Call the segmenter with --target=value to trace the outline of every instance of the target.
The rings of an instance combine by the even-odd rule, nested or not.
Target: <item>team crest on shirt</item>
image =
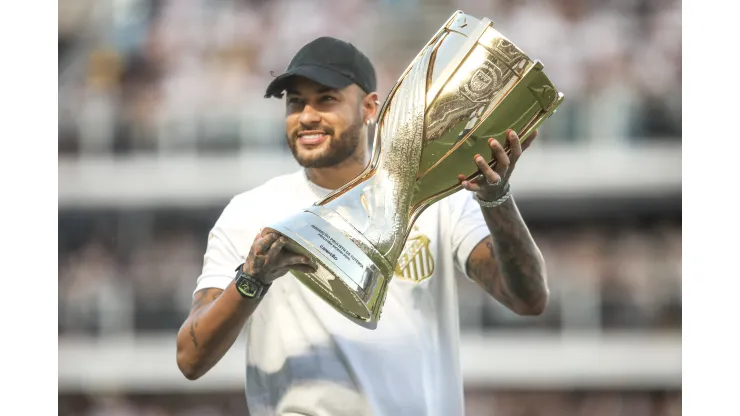
[[[434,260],[430,248],[430,239],[425,235],[418,233],[418,227],[414,226],[411,233],[397,262],[394,272],[394,277],[418,283],[428,278],[433,274],[434,268]]]

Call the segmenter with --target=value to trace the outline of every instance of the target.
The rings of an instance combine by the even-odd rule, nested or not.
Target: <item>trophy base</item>
[[[312,207],[275,224],[269,226],[289,239],[285,249],[307,256],[317,272],[313,273],[291,272],[296,278],[340,313],[357,324],[369,329],[375,329],[381,313],[392,271],[389,265],[364,237],[340,217],[332,212],[322,212],[323,216],[313,212],[317,207]]]

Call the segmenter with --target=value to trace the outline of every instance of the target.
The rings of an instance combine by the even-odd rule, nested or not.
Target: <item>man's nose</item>
[[[309,105],[305,105],[301,114],[299,120],[302,124],[307,126],[314,125],[319,123],[321,119],[320,113],[313,108],[313,107]]]

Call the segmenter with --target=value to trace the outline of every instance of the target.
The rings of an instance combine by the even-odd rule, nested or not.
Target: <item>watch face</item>
[[[241,293],[245,296],[250,298],[254,298],[258,293],[261,287],[256,283],[246,278],[242,278],[238,283],[238,288]]]

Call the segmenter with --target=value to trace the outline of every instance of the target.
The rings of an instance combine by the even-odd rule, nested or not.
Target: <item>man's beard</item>
[[[323,129],[330,137],[327,148],[317,155],[313,154],[309,157],[302,156],[298,151],[297,146],[297,132],[293,134],[294,140],[287,136],[287,141],[290,149],[297,163],[304,168],[322,168],[331,167],[337,165],[351,157],[355,152],[359,144],[361,130],[363,126],[359,116],[355,122],[337,137],[334,136],[334,130],[329,128]],[[303,130],[309,130],[308,127]]]

